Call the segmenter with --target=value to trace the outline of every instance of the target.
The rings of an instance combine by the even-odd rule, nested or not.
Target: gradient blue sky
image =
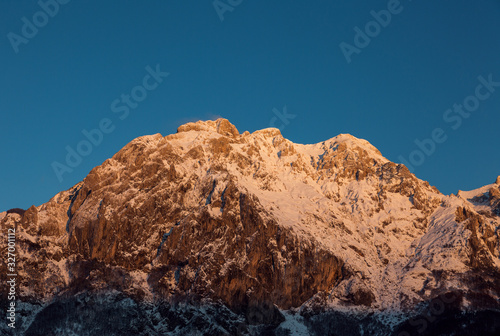
[[[413,172],[447,194],[492,183],[500,172],[500,157],[498,147],[500,119],[500,88],[487,99],[455,130],[442,118],[445,111],[474,93],[480,75],[500,81],[500,0],[468,1],[401,1],[402,12],[393,16],[391,22],[348,64],[338,45],[342,42],[353,44],[356,26],[363,28],[372,18],[369,11],[386,9],[388,1],[351,2],[319,1],[243,1],[220,19],[211,1],[69,1],[31,38],[15,52],[7,36],[9,32],[21,35],[24,16],[30,21],[40,8],[36,1],[12,1],[0,3],[0,65],[0,112],[2,117],[0,137],[0,211],[15,207],[25,208],[46,202],[59,191],[67,189],[84,178],[93,167],[100,164],[137,136],[156,133],[171,134],[184,122],[221,116],[229,119],[241,131],[268,128],[275,116],[273,109],[282,110],[286,104],[288,113],[297,116],[281,129],[284,136],[297,143],[313,143],[328,139],[340,133],[349,133],[368,140],[390,160],[398,162],[416,149],[415,139],[427,139],[435,128],[442,128],[449,137]],[[116,129],[102,140],[73,172],[64,174],[63,182],[59,182],[51,166],[54,161],[65,162],[66,146],[74,148],[83,139],[82,130],[96,128],[104,117],[111,119]],[[157,64],[170,75],[122,120],[109,108],[112,102],[141,83],[148,65],[154,68]]]

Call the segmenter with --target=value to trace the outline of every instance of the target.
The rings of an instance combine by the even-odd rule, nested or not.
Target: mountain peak
[[[260,134],[264,136],[265,137],[271,137],[280,136],[282,135],[280,130],[278,128],[270,127],[271,128],[267,128],[259,130],[258,130],[251,134]]]
[[[228,136],[238,136],[239,134],[237,128],[226,119],[222,118],[219,118],[214,121],[212,120],[192,122],[187,123],[182,125],[177,128],[177,133],[193,131],[208,131],[206,132],[214,131],[220,134]]]
[[[344,146],[348,148],[354,148],[358,147],[365,150],[369,153],[373,153],[381,157],[384,157],[379,150],[368,141],[364,139],[358,138],[350,134],[344,133],[346,134],[340,134],[334,137],[326,142],[332,142]]]
[[[92,170],[82,182],[52,198],[49,202],[21,213],[0,213],[0,229],[16,226],[16,243],[19,249],[20,300],[24,302],[46,302],[86,290],[82,295],[119,291],[139,302],[180,302],[189,296],[219,302],[249,323],[278,324],[284,319],[279,310],[298,309],[299,314],[326,309],[350,311],[367,308],[380,315],[389,310],[405,314],[422,303],[433,302],[448,293],[458,293],[465,298],[455,302],[457,308],[482,308],[485,302],[500,302],[500,231],[500,181],[471,192],[460,192],[459,197],[444,195],[410,173],[404,165],[391,162],[367,141],[345,133],[316,144],[297,144],[285,139],[277,127],[241,133],[227,119],[220,119],[181,124],[176,134],[143,136],[133,140],[111,158]],[[8,293],[7,281],[0,283],[2,293]],[[50,304],[38,318],[48,316]],[[5,239],[0,242],[0,249],[8,248]],[[37,306],[30,314],[34,316],[40,310]]]

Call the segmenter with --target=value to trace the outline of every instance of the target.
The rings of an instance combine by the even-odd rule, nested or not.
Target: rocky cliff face
[[[127,327],[134,328],[136,334],[219,334],[224,335],[309,333],[324,335],[324,326],[349,325],[349,334],[360,334],[363,328],[380,334],[398,331],[411,334],[404,321],[423,312],[437,302],[446,302],[446,311],[436,315],[448,318],[455,312],[498,314],[500,287],[500,234],[500,181],[476,190],[447,196],[412,175],[404,165],[392,163],[366,141],[344,134],[314,145],[293,144],[273,128],[242,134],[225,119],[181,125],[177,133],[164,137],[159,134],[137,138],[92,171],[83,181],[44,204],[27,210],[0,214],[2,234],[10,227],[16,227],[20,309],[19,328],[28,334],[63,335],[69,330],[77,335],[126,334]],[[95,316],[114,311],[116,324],[92,324],[84,316]],[[2,279],[2,293],[7,293],[6,281]],[[7,273],[3,263],[1,276]]]

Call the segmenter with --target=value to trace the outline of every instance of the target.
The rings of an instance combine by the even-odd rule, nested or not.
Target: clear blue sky
[[[220,0],[218,14],[212,1],[71,1],[61,5],[53,17],[38,13],[41,9],[37,1],[12,1],[0,3],[0,95],[1,130],[0,135],[0,211],[15,207],[25,208],[46,202],[59,191],[67,189],[84,178],[93,167],[100,164],[137,136],[156,133],[171,134],[184,122],[221,116],[227,118],[242,131],[278,126],[286,138],[298,143],[313,143],[328,139],[340,133],[349,133],[368,140],[392,161],[409,160],[410,154],[418,148],[414,141],[431,137],[432,131],[440,127],[448,138],[414,168],[414,173],[447,194],[492,183],[500,172],[499,138],[500,118],[500,86],[492,93],[483,87],[479,92],[484,101],[474,97],[479,75],[500,82],[500,2],[496,0],[470,1],[401,1],[399,7],[392,7],[391,21],[383,27],[368,24],[372,37],[369,45],[352,54],[350,64],[339,46],[343,42],[354,46],[355,27],[365,30],[367,24],[374,19],[370,12],[388,9],[388,1],[353,2],[321,1],[276,1]],[[52,168],[55,161],[64,164],[68,146],[74,149],[85,137],[81,131],[97,128],[103,119],[111,122],[107,127],[112,129],[71,172],[63,173],[61,183]],[[151,90],[140,89],[149,66],[153,72],[158,63],[161,72],[170,73],[158,85],[148,76],[146,83]],[[126,116],[122,94],[129,95],[134,88],[136,97],[147,94]],[[455,112],[445,113],[456,104],[462,104],[466,98],[472,111],[467,119]],[[282,112],[286,104],[287,113],[296,116],[284,125],[273,110]],[[40,25],[36,34],[29,29],[34,20]]]

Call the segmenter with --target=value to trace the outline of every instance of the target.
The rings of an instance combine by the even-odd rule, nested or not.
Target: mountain
[[[7,228],[16,228],[16,264],[17,280],[16,331],[26,335],[429,335],[462,331],[468,335],[494,335],[500,331],[500,176],[494,183],[472,191],[446,195],[413,175],[404,165],[391,162],[368,142],[344,133],[321,143],[309,145],[296,144],[284,138],[277,128],[241,133],[226,119],[184,124],[171,136],[158,134],[137,138],[88,174],[83,181],[42,205],[0,213],[2,251],[7,250]],[[7,264],[2,263],[2,304],[10,304]],[[13,332],[4,316],[1,330],[6,335]]]

